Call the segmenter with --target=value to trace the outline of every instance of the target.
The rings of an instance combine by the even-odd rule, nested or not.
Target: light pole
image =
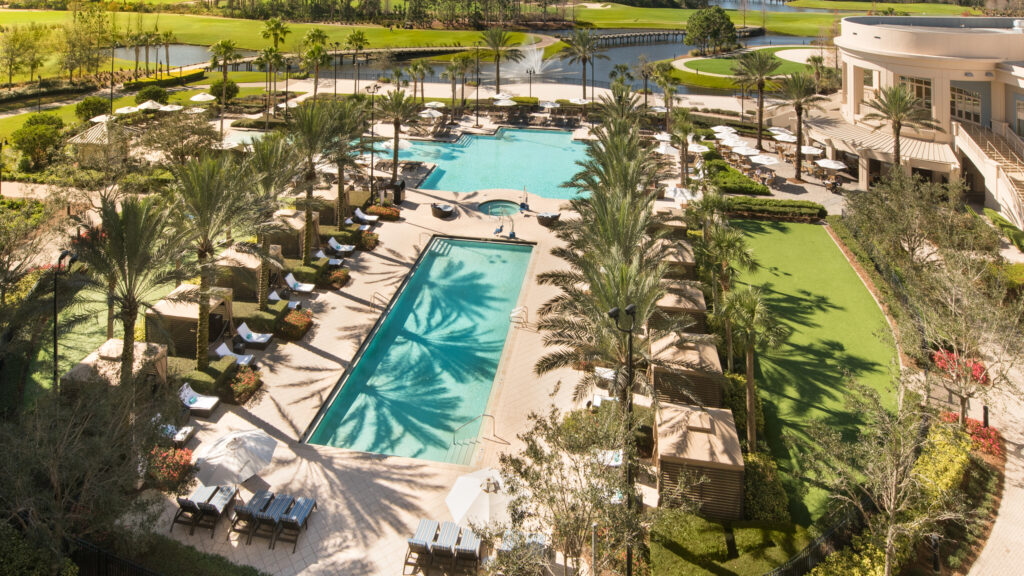
[[[479,42],[475,42],[475,61],[476,89],[475,93],[476,97],[475,110],[475,116],[476,116],[474,128],[480,128],[479,113],[479,98],[481,86],[480,85],[480,65]]]
[[[529,97],[532,98],[532,78],[536,71],[532,68],[528,68],[526,71],[527,75],[528,73],[529,81]]]
[[[283,101],[284,110],[284,114],[286,122],[288,118],[289,90],[290,67],[291,63],[291,57],[284,57],[284,65],[286,72],[286,88]]]
[[[9,144],[6,138],[0,143],[0,197],[2,197],[2,175],[3,161],[4,163],[3,156],[3,148]]]
[[[371,205],[374,201],[375,185],[375,176],[374,172],[375,158],[375,141],[374,128],[375,118],[374,97],[380,88],[379,84],[375,83],[366,88],[371,97],[370,101],[371,107],[371,124],[370,128],[371,134],[371,150],[370,173],[370,197]]]
[[[340,46],[340,42],[334,41],[331,45],[334,51],[333,58],[334,56],[334,87],[333,85],[335,100],[337,96],[338,67],[338,50]]]
[[[628,329],[622,328],[619,323],[620,309],[616,306],[606,313],[619,331],[628,334],[627,345],[627,383],[623,388],[623,392],[626,409],[626,416],[627,438],[631,438],[632,430],[633,396],[632,392],[633,378],[633,334],[636,317],[636,307],[633,303],[625,307],[625,312],[630,318],[630,323]],[[627,449],[625,453],[625,466],[627,486],[627,508],[632,511],[635,505],[634,490],[633,450]],[[627,543],[626,554],[626,576],[632,576],[633,549],[631,543]]]
[[[78,256],[65,249],[60,254],[53,273],[53,380],[54,390],[59,394],[58,325],[58,278],[63,260],[69,257],[68,268],[77,261]]]
[[[110,58],[111,72],[109,92],[110,111],[109,114],[113,114],[113,106],[114,98],[113,94],[114,86],[114,63],[116,42],[116,38],[112,36],[111,39]]]

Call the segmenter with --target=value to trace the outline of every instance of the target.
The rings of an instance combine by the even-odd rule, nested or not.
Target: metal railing
[[[493,415],[484,413],[484,414],[479,415],[461,425],[453,431],[452,438],[450,445],[453,446],[459,443],[458,434],[461,431],[467,426],[479,420],[490,417],[492,425],[492,431],[491,436],[496,436],[496,423]],[[477,443],[475,439],[472,443]]]
[[[371,305],[376,305],[381,307],[381,309],[386,309],[390,302],[391,301],[378,291],[375,291],[371,297]]]
[[[164,576],[160,573],[153,571],[96,546],[83,540],[71,540],[73,550],[71,554],[71,559],[79,568],[78,576]]]

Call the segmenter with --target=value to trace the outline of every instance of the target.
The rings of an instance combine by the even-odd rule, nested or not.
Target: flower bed
[[[370,207],[365,211],[369,215],[374,215],[379,216],[381,220],[388,221],[397,221],[400,217],[400,211],[397,207],[391,206],[385,206],[375,205]]]
[[[156,485],[162,489],[172,491],[188,478],[192,471],[192,450],[185,448],[169,448],[157,446],[151,450],[149,460],[148,473]]]
[[[377,234],[373,233],[362,233],[357,240],[356,247],[362,251],[371,251],[379,244],[379,238]]]
[[[299,340],[306,334],[312,325],[312,311],[307,310],[293,310],[282,320],[277,329],[277,334],[284,339],[293,340]]]
[[[235,403],[241,405],[248,401],[262,385],[258,372],[247,366],[240,367],[230,382],[230,386],[232,393],[232,397]]]
[[[350,278],[350,273],[348,269],[340,268],[330,272],[328,278],[329,283],[335,288],[339,289],[347,284]]]
[[[970,437],[972,445],[972,449],[994,456],[1001,456],[1003,452],[1001,435],[997,428],[990,426],[986,428],[981,421],[967,417],[966,422],[967,432]],[[959,413],[949,412],[942,413],[942,420],[948,423],[957,423],[959,420]]]

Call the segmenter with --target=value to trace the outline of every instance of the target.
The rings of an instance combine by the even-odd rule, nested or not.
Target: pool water
[[[308,439],[310,443],[383,454],[465,464],[470,454],[452,447],[453,433],[467,422],[473,422],[458,431],[459,439],[478,437],[481,421],[478,417],[485,412],[510,326],[509,314],[516,305],[533,247],[526,245],[435,237],[428,245],[404,287],[358,357]]]
[[[508,216],[516,214],[520,212],[520,205],[516,202],[505,200],[494,200],[481,203],[478,207],[479,211],[492,216]]]
[[[464,193],[487,189],[501,188],[521,190],[525,188],[528,194],[549,198],[568,199],[576,195],[574,190],[560,187],[578,171],[576,162],[585,158],[586,145],[572,140],[571,132],[564,131],[501,129],[494,136],[466,135],[454,143],[422,142],[416,141],[408,148],[399,152],[400,159],[424,161],[438,165],[419,188]]]

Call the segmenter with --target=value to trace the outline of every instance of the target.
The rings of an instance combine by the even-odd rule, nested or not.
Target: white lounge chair
[[[354,212],[355,218],[362,222],[366,224],[374,224],[378,222],[380,217],[375,215],[371,216],[364,213],[357,207]]]
[[[240,366],[253,366],[255,357],[250,354],[236,354],[230,349],[226,343],[221,343],[219,347],[214,352],[221,358],[229,356],[236,358],[236,363]]]
[[[192,414],[199,416],[209,416],[216,408],[220,404],[220,399],[215,396],[200,395],[193,390],[188,383],[184,383],[179,391],[179,397],[184,405],[189,409]]]
[[[268,333],[258,333],[252,332],[244,322],[237,328],[238,335],[242,337],[245,341],[246,345],[250,345],[256,348],[263,348],[267,346],[272,338],[272,334]]]
[[[289,288],[297,292],[304,293],[312,293],[316,285],[309,283],[300,283],[291,272],[286,276],[285,280]]]
[[[273,302],[282,300],[280,294],[276,290],[269,292],[268,299]],[[301,302],[294,300],[288,300],[288,308],[293,310],[301,308]]]
[[[328,244],[330,248],[340,255],[349,254],[354,251],[356,247],[353,245],[343,245],[338,242],[333,236],[328,240]]]
[[[370,230],[370,224],[363,224],[358,227],[360,232],[365,232]],[[354,224],[353,218],[348,218],[345,222],[345,226],[350,226]]]
[[[328,258],[328,266],[333,267],[341,267],[344,263],[344,259],[334,258],[329,258],[327,254],[321,249],[314,256],[319,259]]]

